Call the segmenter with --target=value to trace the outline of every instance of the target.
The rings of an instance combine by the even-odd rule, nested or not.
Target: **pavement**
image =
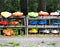
[[[4,38],[4,37],[1,38],[0,36],[0,43],[6,44],[10,41],[12,41],[20,43],[20,46],[17,47],[60,47],[60,38],[44,38],[32,37],[27,37],[29,38],[25,37],[17,37],[13,38],[12,36],[12,38],[8,37]],[[2,46],[5,47],[9,47],[7,46]],[[11,47],[11,46],[10,45],[10,47]]]

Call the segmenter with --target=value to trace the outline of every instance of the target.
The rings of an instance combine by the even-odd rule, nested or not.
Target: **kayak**
[[[44,25],[48,23],[45,21],[38,21],[39,26],[40,25]]]
[[[52,22],[52,25],[60,25],[60,22]]]
[[[29,21],[29,25],[37,25],[37,21]]]

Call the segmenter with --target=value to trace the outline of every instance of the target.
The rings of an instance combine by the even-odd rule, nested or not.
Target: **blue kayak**
[[[60,16],[60,10],[55,11],[59,13]]]
[[[45,21],[38,21],[39,26],[40,25],[44,25],[48,23]]]
[[[36,25],[37,23],[37,21],[29,21],[29,25]]]
[[[60,25],[60,22],[52,22],[52,25]]]

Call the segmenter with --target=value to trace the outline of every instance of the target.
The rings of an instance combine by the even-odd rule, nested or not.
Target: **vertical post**
[[[26,34],[28,37],[28,17],[26,17]]]
[[[23,14],[26,15],[27,15],[28,11],[27,13],[27,0],[20,0],[20,2],[21,12],[25,13]]]

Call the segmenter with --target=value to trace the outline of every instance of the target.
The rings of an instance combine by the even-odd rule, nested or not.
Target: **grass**
[[[56,45],[56,43],[49,43],[51,44],[46,44],[49,45]]]
[[[35,46],[31,44],[27,47],[33,47]]]
[[[43,41],[45,40],[41,41],[41,43],[46,43]]]

